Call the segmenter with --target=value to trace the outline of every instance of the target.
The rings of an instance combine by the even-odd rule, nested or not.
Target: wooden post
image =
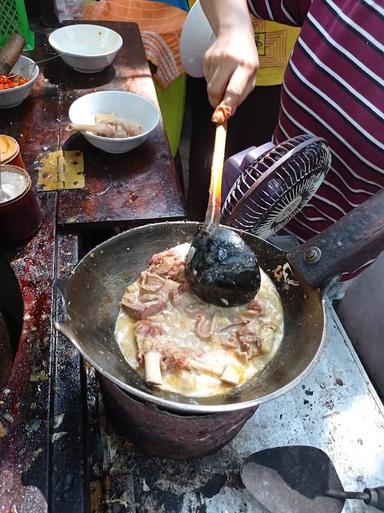
[[[10,37],[4,46],[0,51],[0,74],[8,74],[11,70],[17,61],[22,51],[25,44],[24,38],[18,33],[14,32]]]
[[[58,25],[59,21],[58,16],[55,0],[31,0],[31,4],[40,4],[40,10],[39,14],[40,20],[42,24],[47,26],[52,25]]]

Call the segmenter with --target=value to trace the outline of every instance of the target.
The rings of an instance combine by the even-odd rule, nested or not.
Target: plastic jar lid
[[[18,153],[20,148],[18,142],[13,138],[9,136],[4,134],[0,134],[0,164],[5,164],[11,161]]]

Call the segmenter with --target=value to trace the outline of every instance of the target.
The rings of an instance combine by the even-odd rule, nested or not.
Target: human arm
[[[214,108],[221,102],[231,108],[232,115],[238,106],[252,90],[254,86],[256,72],[259,66],[258,56],[254,38],[254,33],[246,0],[201,0],[201,4],[216,36],[216,40],[204,55],[204,72],[207,82],[207,92],[211,104]]]
[[[217,106],[220,101],[231,107],[233,113],[240,104],[252,90],[254,86],[256,73],[259,65],[253,30],[251,22],[250,13],[259,18],[296,26],[301,26],[311,5],[311,0],[201,0],[201,4],[216,36],[216,40],[206,53],[204,59],[204,71],[207,82],[208,97],[213,107]]]

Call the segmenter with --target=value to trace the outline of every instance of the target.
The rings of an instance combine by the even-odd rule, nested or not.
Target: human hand
[[[259,61],[253,31],[234,26],[233,28],[228,28],[219,33],[215,41],[207,51],[204,56],[204,72],[207,82],[207,90],[210,103],[214,107],[221,103],[230,107],[232,114],[254,88],[256,73],[259,67]]]

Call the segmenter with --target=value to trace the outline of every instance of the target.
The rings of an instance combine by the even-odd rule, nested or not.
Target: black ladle
[[[220,225],[221,207],[221,189],[227,127],[226,121],[218,124],[216,128],[208,206],[204,222],[192,241],[187,258],[186,276],[192,291],[203,301],[224,307],[242,305],[252,300],[260,288],[260,271],[255,253],[245,242],[240,235],[228,227]]]
[[[248,456],[241,469],[241,478],[248,491],[269,511],[275,513],[341,513],[346,499],[354,499],[363,500],[365,504],[374,507],[380,511],[384,511],[384,486],[373,488],[366,488],[361,492],[345,491],[334,466],[327,454],[323,451],[317,448],[309,446],[287,446],[263,450]]]

